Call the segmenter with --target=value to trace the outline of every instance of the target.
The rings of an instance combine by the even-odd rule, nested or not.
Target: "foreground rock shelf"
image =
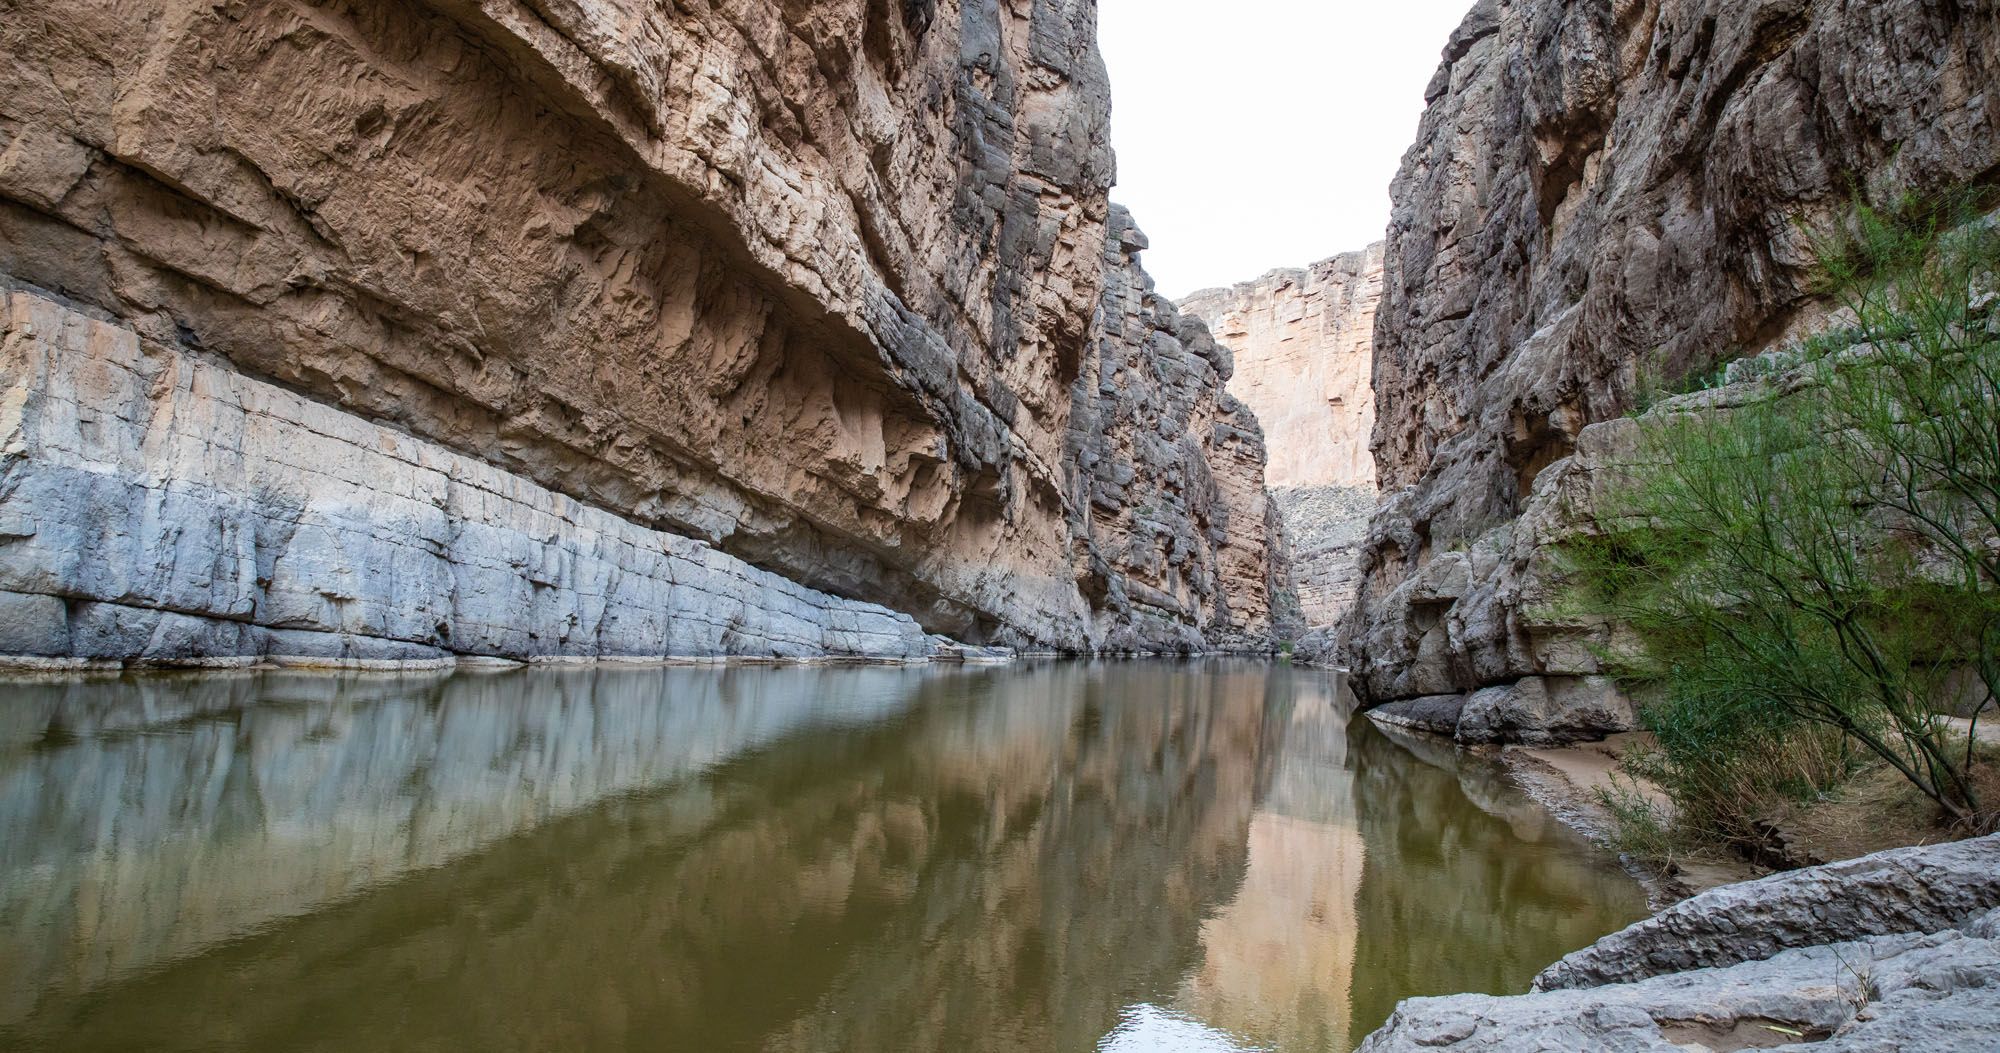
[[[1513,997],[1466,995],[1408,1000],[1359,1048],[1365,1053],[1428,1050],[1493,1053],[1557,1050],[1686,1051],[1776,1048],[1824,1051],[1978,1050],[2000,1048],[2000,835],[1943,845],[1908,848],[1710,890],[1564,958],[1538,976],[1534,993]]]

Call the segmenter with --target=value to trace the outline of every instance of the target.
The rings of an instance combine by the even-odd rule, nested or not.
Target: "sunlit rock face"
[[[1373,700],[1451,694],[1537,675],[1589,675],[1598,669],[1562,626],[1553,641],[1529,621],[1543,584],[1529,569],[1538,527],[1521,515],[1588,424],[1624,414],[1643,374],[1671,377],[1781,340],[1821,313],[1808,293],[1810,227],[1842,212],[1856,192],[1876,202],[1986,178],[2000,165],[1999,21],[1975,5],[1899,0],[1871,3],[1481,0],[1448,43],[1416,141],[1395,181],[1375,351],[1375,455],[1384,497],[1362,554],[1362,601],[1344,625],[1342,653]]]
[[[1253,281],[1193,293],[1179,300],[1180,311],[1206,321],[1217,341],[1232,351],[1236,368],[1228,390],[1252,409],[1264,427],[1269,451],[1265,480],[1272,489],[1314,487],[1373,488],[1376,470],[1369,447],[1376,413],[1372,381],[1374,328],[1383,284],[1383,245],[1379,243],[1364,250],[1335,256],[1302,269],[1275,270]]]
[[[1268,452],[1265,480],[1281,512],[1289,555],[1289,588],[1296,599],[1296,616],[1280,630],[1290,635],[1305,634],[1315,655],[1326,648],[1325,637],[1352,605],[1359,583],[1359,548],[1375,498],[1375,469],[1369,446],[1376,414],[1372,380],[1374,328],[1383,284],[1383,246],[1379,244],[1297,269],[1282,269],[1231,287],[1203,290],[1180,299],[1180,310],[1207,323],[1217,342],[1230,350],[1236,366],[1228,390],[1254,412],[1264,429]]]
[[[1077,583],[1093,552],[1070,505],[1072,388],[1093,355],[1107,239],[1108,97],[1091,0],[649,4],[367,0],[188,7],[155,0],[26,0],[0,24],[0,279],[132,332],[146,345],[269,382],[370,424],[388,426],[648,529],[700,542],[822,593],[886,605],[937,631],[972,640],[1085,648],[1127,617]],[[166,611],[165,595],[90,596]],[[1175,609],[1154,636],[1185,638]],[[54,513],[13,505],[11,519]]]

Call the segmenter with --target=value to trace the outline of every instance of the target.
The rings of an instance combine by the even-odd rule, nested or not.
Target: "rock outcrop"
[[[1071,504],[1080,514],[1074,529],[1090,546],[1082,589],[1100,615],[1092,633],[1107,649],[1123,651],[1198,651],[1217,646],[1234,649],[1268,647],[1284,558],[1278,512],[1261,483],[1266,445],[1257,418],[1223,387],[1233,372],[1232,357],[1198,320],[1182,316],[1171,302],[1159,296],[1137,260],[1147,241],[1123,209],[1113,206],[1106,257],[1106,282],[1091,355],[1075,386],[1068,463],[1075,465]]]
[[[490,466],[495,484],[542,509],[559,496],[614,517],[647,559],[697,543],[803,587],[806,605],[876,604],[968,642],[1089,650],[1122,625],[1121,646],[1261,646],[1260,601],[1116,607],[1166,579],[1079,531],[1077,440],[1072,393],[1100,355],[1125,353],[1092,322],[1103,302],[1109,205],[1108,97],[1091,0],[851,0],[811,5],[749,0],[658,7],[603,0],[550,4],[513,0],[185,5],[156,0],[21,1],[0,24],[0,283],[131,335],[151,377],[202,376],[181,395],[149,391],[133,408],[179,407],[191,422],[234,412],[199,402],[243,378],[342,414],[339,433],[383,427],[418,449]],[[245,449],[268,463],[239,478],[202,477],[214,462],[162,463],[144,442],[106,486],[220,493],[317,456],[312,450]],[[156,567],[103,568],[131,588],[53,582],[43,597],[266,625],[142,589]],[[1256,580],[1264,539],[1195,531],[1172,543]],[[14,329],[17,355],[75,366],[75,377],[5,378],[17,393],[87,387],[90,362]],[[171,659],[235,657],[248,630],[189,626],[185,646],[104,654]],[[1213,464],[1179,466],[1227,491],[1257,482],[1248,445]],[[61,458],[23,433],[11,436],[9,475],[59,470]],[[10,487],[4,515],[39,532],[64,512]],[[212,527],[256,539],[256,502],[223,501]],[[74,627],[40,616],[14,628],[59,656]],[[604,617],[631,621],[652,601],[612,593]],[[310,581],[301,588],[386,597],[385,586]],[[177,525],[102,521],[122,538]],[[640,581],[651,571],[620,563],[618,581]],[[1129,589],[1107,587],[1127,567],[1140,568]],[[299,493],[297,474],[274,481],[277,492]]]
[[[1296,597],[1304,644],[1310,643],[1315,655],[1330,650],[1332,635],[1353,604],[1361,584],[1359,553],[1377,497],[1374,488],[1326,486],[1278,489],[1271,492],[1281,511],[1287,547],[1290,587]]]
[[[1463,694],[1428,695],[1386,703],[1369,712],[1376,721],[1453,738],[1461,745],[1525,744],[1532,745],[1560,745],[1601,738],[1610,733],[1637,730],[1638,722],[1635,706],[1609,677],[1536,676]]]
[[[1376,345],[1376,460],[1385,496],[1362,553],[1363,593],[1342,634],[1341,654],[1372,701],[1456,695],[1533,678],[1588,676],[1600,670],[1576,627],[1536,624],[1534,559],[1562,488],[1550,471],[1577,451],[1585,426],[1625,413],[1645,374],[1668,378],[1781,343],[1824,313],[1808,293],[1809,227],[1843,210],[1855,192],[1878,200],[1989,179],[2000,169],[1999,18],[1989,6],[1904,0],[1862,5],[1793,0],[1583,3],[1481,0],[1447,45],[1417,140],[1396,180]]]
[[[0,625],[12,655],[103,661],[272,657],[325,662],[436,662],[462,654],[496,657],[850,657],[909,660],[931,657],[932,643],[910,617],[878,606],[820,594],[693,540],[641,527],[488,465],[214,364],[28,292],[0,293],[0,430],[9,437],[0,525]]]
[[[1552,1049],[1661,1051],[1761,1048],[1883,1053],[1913,1049],[1988,1049],[2000,1040],[2000,836],[1953,844],[1906,849],[1711,890],[1569,956],[1542,974],[1533,993],[1512,997],[1473,995],[1411,999],[1359,1047],[1367,1053],[1433,1049],[1503,1053]]]
[[[1228,387],[1262,422],[1269,451],[1265,479],[1282,510],[1301,630],[1327,630],[1341,622],[1359,587],[1359,548],[1375,498],[1375,470],[1369,444],[1376,413],[1372,384],[1374,327],[1383,281],[1383,246],[1379,244],[1297,269],[1280,269],[1234,287],[1202,290],[1182,298],[1179,310],[1206,322],[1218,342],[1231,351],[1237,367]]]
[[[1201,290],[1179,300],[1180,311],[1205,321],[1218,342],[1232,350],[1237,365],[1228,390],[1252,409],[1264,427],[1270,450],[1265,479],[1271,488],[1320,487],[1373,488],[1376,472],[1369,446],[1376,413],[1372,381],[1374,332],[1383,283],[1384,245],[1378,243],[1363,250],[1335,256],[1302,269],[1279,269],[1233,287]]]

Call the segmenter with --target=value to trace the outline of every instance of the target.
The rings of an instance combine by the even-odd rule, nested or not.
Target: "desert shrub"
[[[1996,813],[1975,787],[1970,738],[1961,743],[1937,710],[1951,676],[1971,667],[1993,694],[2000,683],[2000,314],[1991,301],[2000,232],[1961,205],[1859,210],[1819,241],[1825,289],[1849,310],[1849,322],[1772,357],[1782,368],[1738,371],[1747,381],[1702,397],[1673,400],[1638,418],[1638,449],[1621,477],[1598,496],[1600,535],[1571,544],[1564,553],[1570,602],[1630,627],[1641,646],[1606,657],[1634,689],[1653,700],[1642,712],[1660,742],[1651,773],[1674,800],[1677,821],[1739,843],[1754,837],[1760,799],[1814,796],[1863,758],[1890,765],[1935,803],[1945,822],[1977,832],[1995,828]]]

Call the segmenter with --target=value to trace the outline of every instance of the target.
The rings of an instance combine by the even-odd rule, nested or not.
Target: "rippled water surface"
[[[590,669],[423,675],[202,674],[0,684],[0,1048],[250,1050],[1347,1050],[1410,994],[1521,990],[1541,965],[1642,915],[1636,885],[1482,764],[1423,743],[1392,741],[1351,710],[1335,677],[1281,665],[1136,663],[1032,663],[976,669]]]

